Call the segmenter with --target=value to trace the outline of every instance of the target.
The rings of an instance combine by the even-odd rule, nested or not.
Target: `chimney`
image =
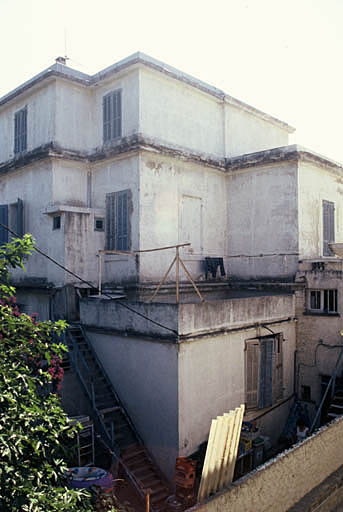
[[[57,63],[61,64],[66,65],[66,58],[61,56],[60,56],[55,59],[56,63]]]

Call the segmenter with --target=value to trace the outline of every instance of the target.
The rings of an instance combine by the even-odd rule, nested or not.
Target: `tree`
[[[9,285],[9,269],[19,267],[24,268],[23,260],[34,250],[32,235],[26,235],[21,239],[17,239],[0,247],[0,348],[1,352],[0,365],[0,508],[2,512],[15,512],[91,511],[90,496],[87,491],[68,489],[63,473],[66,468],[64,447],[67,441],[75,435],[76,428],[71,428],[66,415],[61,407],[60,399],[54,391],[60,384],[63,375],[60,365],[65,348],[63,344],[53,341],[55,335],[59,336],[65,327],[65,322],[38,322],[35,316],[29,316],[20,312],[15,299],[15,289]]]

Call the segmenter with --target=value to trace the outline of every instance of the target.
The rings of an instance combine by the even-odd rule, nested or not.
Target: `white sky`
[[[1,58],[0,97],[53,63],[56,56],[65,54],[65,32],[70,66],[87,73],[94,73],[137,51],[142,51],[211,84],[244,101],[295,126],[297,130],[291,141],[308,147],[329,157],[343,162],[343,149],[341,127],[343,116],[343,62],[343,0],[105,0],[0,0],[0,52]]]

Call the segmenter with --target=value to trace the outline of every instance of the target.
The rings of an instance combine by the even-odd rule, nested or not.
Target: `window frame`
[[[322,231],[323,241],[322,245],[323,257],[335,257],[335,255],[328,245],[335,242],[335,203],[331,201],[326,200],[322,200]]]
[[[309,289],[307,295],[307,312],[311,314],[331,315],[335,315],[339,314],[338,305],[338,290],[334,288],[330,289]],[[312,308],[313,303],[312,300],[313,294],[317,294],[317,302],[319,302],[319,308]]]
[[[19,155],[27,150],[27,114],[28,110],[27,105],[22,108],[14,113],[14,154]]]
[[[245,401],[247,409],[263,409],[271,406],[283,399],[283,333],[277,333],[273,335],[251,339],[245,341]],[[249,359],[249,351],[253,360]]]
[[[119,88],[109,92],[103,96],[103,143],[108,144],[115,140],[120,139],[122,135],[122,90],[123,89]]]
[[[130,189],[126,189],[106,194],[105,242],[105,250],[125,251],[126,252],[131,250],[131,229],[132,195]]]

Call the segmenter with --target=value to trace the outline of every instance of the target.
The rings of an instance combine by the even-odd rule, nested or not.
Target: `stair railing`
[[[332,375],[326,389],[321,401],[314,419],[312,424],[310,428],[310,433],[311,435],[314,429],[317,424],[323,405],[330,389],[331,387],[331,398],[333,398],[335,389],[335,384],[337,373],[338,373],[339,365],[343,355],[343,345],[337,359],[333,374]]]
[[[70,351],[72,363],[77,376],[82,384],[88,398],[92,404],[93,412],[93,420],[97,431],[99,432],[103,442],[111,454],[121,465],[140,496],[145,500],[145,494],[134,476],[127,467],[120,457],[120,446],[115,442],[114,435],[114,426],[112,421],[111,426],[111,433],[109,434],[105,424],[101,413],[96,406],[95,399],[94,383],[91,371],[83,355],[79,350],[78,343],[75,341],[71,332],[67,330],[67,336],[70,341],[70,344],[72,348]],[[91,377],[91,384],[89,389],[80,369],[80,363],[82,368],[86,371],[86,375]],[[64,342],[67,346],[66,336],[64,336]],[[89,347],[91,347],[85,336],[85,339]],[[92,356],[94,352],[92,349]],[[115,392],[114,394],[117,399]]]
[[[122,413],[125,417],[126,421],[128,422],[138,441],[143,444],[141,437],[138,432],[127,413],[125,408],[122,403],[122,402],[116,392],[110,379],[108,378],[107,373],[98,357],[96,352],[93,348],[85,332],[83,327],[79,324],[77,324],[81,331],[85,341],[87,342],[87,346],[92,355],[100,369],[101,369],[102,373],[106,380],[106,382],[110,388],[118,404],[120,405]]]

